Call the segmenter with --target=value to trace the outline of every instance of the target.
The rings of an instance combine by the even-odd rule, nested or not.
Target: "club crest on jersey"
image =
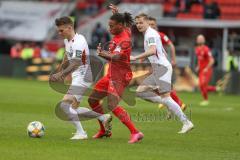
[[[155,43],[155,41],[154,37],[150,37],[148,40],[148,42],[149,44],[154,43]]]
[[[76,50],[76,57],[81,58],[82,54],[82,51],[80,50]]]
[[[115,47],[114,51],[119,52],[121,51],[121,47],[120,46],[116,46],[116,49]]]

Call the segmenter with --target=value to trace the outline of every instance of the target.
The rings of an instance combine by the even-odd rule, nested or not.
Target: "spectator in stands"
[[[96,0],[98,10],[100,11],[103,7],[103,5],[105,2],[105,0]]]
[[[63,60],[65,52],[65,50],[64,46],[62,46],[57,50],[56,55],[56,59],[59,63],[60,62]]]
[[[11,58],[21,58],[22,46],[23,45],[19,42],[17,43],[11,47],[10,54]]]
[[[37,44],[34,42],[33,41],[31,45],[34,51],[33,56],[33,58],[40,58],[41,54],[40,56],[41,53],[41,49],[38,44]]]
[[[220,10],[217,2],[215,1],[217,0],[212,0],[208,1],[205,5],[204,3],[204,11],[203,15],[204,13],[203,17],[206,19],[218,19],[220,15]]]
[[[190,10],[191,4],[191,0],[177,0],[175,6],[176,4],[176,8],[177,6],[179,10],[181,12],[188,12]]]
[[[101,23],[97,23],[95,28],[93,29],[91,39],[92,37],[92,47],[95,48],[97,47],[99,43],[105,44],[106,42],[110,41],[110,36],[108,32],[105,28],[102,27]]]
[[[234,53],[234,51],[230,50],[229,49],[228,54],[226,61],[227,60],[226,66],[227,64],[226,69],[228,72],[238,71],[238,58]]]
[[[54,60],[55,56],[53,52],[52,54],[51,50],[50,52],[46,44],[43,44],[41,51],[41,58],[44,58],[42,59],[47,58],[53,58]]]
[[[176,0],[175,3],[175,5],[169,16],[176,17],[177,14],[181,12],[189,12],[190,8],[191,8],[192,0]]]
[[[34,52],[33,48],[28,44],[30,43],[25,43],[23,48],[21,52],[21,58],[24,60],[28,60],[33,58]]]

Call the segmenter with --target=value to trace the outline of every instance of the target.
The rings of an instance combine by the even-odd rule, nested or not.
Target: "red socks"
[[[132,121],[131,120],[130,116],[128,114],[122,107],[118,106],[112,111],[116,117],[118,117],[121,122],[130,130],[131,134],[134,134],[139,132],[135,127]]]
[[[216,87],[214,86],[208,86],[207,89],[207,91],[212,92],[216,92]]]

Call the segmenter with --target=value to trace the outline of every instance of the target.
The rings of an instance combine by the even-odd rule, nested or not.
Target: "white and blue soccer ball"
[[[43,136],[44,136],[45,131],[45,127],[44,126],[41,122],[37,121],[32,121],[34,122],[30,122],[27,127],[27,133],[29,137],[38,138],[39,138]]]

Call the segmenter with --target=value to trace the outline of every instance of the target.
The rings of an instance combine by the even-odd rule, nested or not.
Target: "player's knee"
[[[98,101],[91,97],[88,98],[88,103],[90,106],[98,102]]]
[[[80,102],[77,101],[76,97],[73,97],[72,106],[73,109],[77,109],[80,103]]]
[[[65,95],[62,100],[64,102],[72,104],[74,100],[73,96],[71,95]]]
[[[143,87],[144,86],[138,86],[136,90],[136,91],[137,96],[139,92],[140,93],[144,90]]]

